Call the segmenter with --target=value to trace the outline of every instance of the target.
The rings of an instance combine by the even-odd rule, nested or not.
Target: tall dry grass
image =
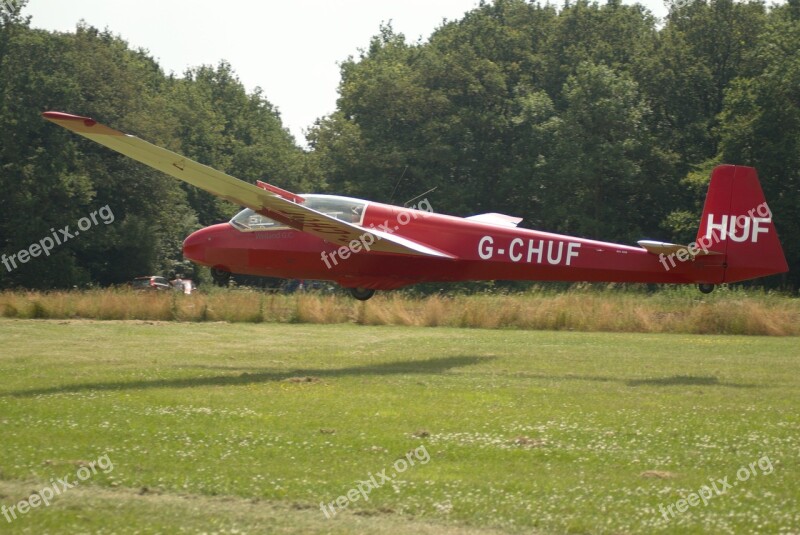
[[[440,326],[473,328],[628,332],[767,335],[788,336],[800,335],[800,299],[760,292],[730,291],[723,290],[706,297],[689,288],[650,293],[627,291],[602,291],[577,288],[560,292],[536,289],[524,294],[439,295],[416,297],[397,292],[383,293],[366,302],[358,302],[346,295],[298,294],[268,294],[244,290],[222,290],[188,296],[177,293],[134,292],[125,290],[105,290],[54,292],[0,292],[0,315],[10,318],[37,318],[122,320],[265,322],[334,324],[339,323],[357,323],[367,325]]]

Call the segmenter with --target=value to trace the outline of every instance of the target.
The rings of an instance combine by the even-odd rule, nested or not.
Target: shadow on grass
[[[94,391],[136,390],[156,388],[190,388],[208,386],[236,386],[267,382],[275,382],[297,377],[332,378],[352,376],[419,374],[440,374],[455,368],[474,365],[494,359],[494,357],[462,356],[448,357],[418,361],[398,361],[380,364],[331,369],[299,369],[287,371],[268,371],[244,372],[237,375],[218,375],[214,376],[145,380],[118,382],[103,382],[66,385],[35,389],[11,391],[1,395],[17,397],[30,397],[40,395]]]
[[[735,388],[757,388],[761,385],[750,383],[733,383],[721,382],[716,376],[700,376],[678,375],[667,377],[640,379],[623,379],[605,376],[583,375],[565,375],[555,376],[540,374],[524,374],[525,377],[529,377],[553,380],[574,380],[600,382],[621,382],[630,387],[651,386],[659,387],[682,386],[711,386]]]
[[[696,376],[676,375],[676,376],[657,378],[630,380],[625,383],[629,386],[721,386],[739,388],[754,388],[758,386],[754,384],[740,383],[728,383],[720,382],[718,378],[713,376]]]

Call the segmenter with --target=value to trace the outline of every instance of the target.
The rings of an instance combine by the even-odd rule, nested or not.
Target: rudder
[[[786,272],[788,268],[772,219],[772,213],[767,204],[754,167],[722,165],[713,170],[697,237],[697,244],[705,249],[726,255],[723,282],[736,282]]]

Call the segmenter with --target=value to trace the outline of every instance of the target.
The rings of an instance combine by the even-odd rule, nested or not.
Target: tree
[[[564,86],[563,95],[567,108],[561,117],[554,154],[550,161],[550,178],[546,183],[546,203],[550,205],[555,221],[551,221],[558,230],[612,240],[630,240],[639,238],[654,231],[657,214],[664,213],[663,201],[668,192],[666,176],[658,171],[664,159],[647,130],[647,118],[650,112],[635,81],[607,66],[585,62],[578,66],[575,75],[569,77]]]
[[[282,125],[278,114],[259,89],[248,95],[228,64],[194,69],[183,79],[168,78],[146,51],[132,50],[124,40],[81,23],[74,33],[54,33],[29,29],[26,18],[4,14],[0,20],[0,186],[5,193],[0,198],[0,245],[4,254],[12,255],[69,224],[74,231],[79,219],[107,205],[114,221],[61,244],[48,255],[0,272],[0,286],[50,288],[119,283],[138,275],[154,273],[169,274],[187,269],[180,248],[185,236],[199,227],[198,214],[204,223],[215,222],[232,214],[237,208],[203,196],[160,173],[60,129],[41,119],[41,112],[50,108],[88,116],[194,157],[247,180],[274,179],[291,188],[309,183],[302,178],[306,157]]]
[[[753,51],[753,61],[763,65],[763,70],[752,77],[742,77],[733,81],[727,91],[723,109],[720,115],[720,155],[723,160],[754,166],[758,169],[763,189],[774,216],[775,224],[791,269],[783,279],[797,286],[800,282],[797,268],[800,264],[800,246],[794,237],[800,234],[800,119],[800,20],[794,16],[791,5],[776,10],[772,15],[770,24],[762,41]]]

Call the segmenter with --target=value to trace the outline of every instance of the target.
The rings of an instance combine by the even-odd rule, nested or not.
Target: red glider
[[[234,273],[296,279],[331,280],[348,289],[356,299],[368,299],[377,290],[390,290],[417,283],[434,281],[509,280],[586,281],[697,284],[704,293],[711,292],[716,284],[741,281],[789,271],[787,264],[754,168],[724,164],[713,171],[696,241],[686,245],[641,240],[636,247],[518,228],[519,218],[493,213],[463,218],[434,213],[425,199],[414,209],[338,196],[313,194],[297,195],[265,183],[250,184],[87,118],[58,112],[44,112],[44,118],[158,170],[246,208],[227,223],[214,225],[194,232],[184,241],[183,252],[188,259],[211,268],[216,279]]]

